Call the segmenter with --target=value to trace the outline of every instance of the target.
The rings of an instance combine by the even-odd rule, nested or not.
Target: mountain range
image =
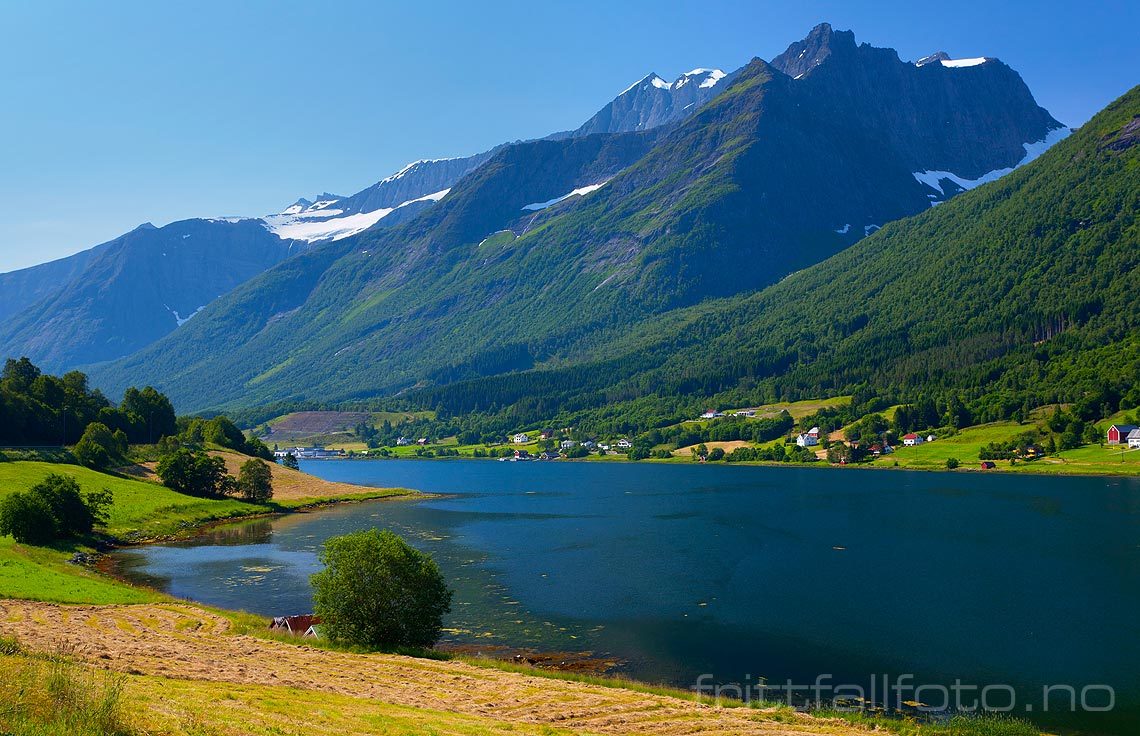
[[[0,275],[0,346],[6,354],[28,355],[48,369],[62,370],[126,356],[172,331],[214,299],[285,258],[315,244],[344,239],[370,228],[391,226],[406,222],[444,197],[451,186],[492,158],[504,145],[467,157],[415,161],[350,197],[327,193],[299,200],[280,212],[258,218],[195,218],[156,228],[148,223],[112,241],[56,261]],[[627,89],[577,130],[551,134],[550,140],[563,140],[598,133],[614,133],[649,129],[677,122],[713,96],[727,76],[723,71],[698,69],[666,84],[654,73]],[[178,240],[192,232],[194,243]]]
[[[994,57],[954,61],[941,52],[913,64],[824,24],[769,63],[758,59],[728,75],[696,70],[669,84],[652,74],[626,91],[577,132],[497,147],[478,161],[420,162],[380,183],[370,197],[322,198],[298,203],[269,224],[294,237],[367,212],[350,200],[405,204],[407,219],[307,247],[210,303],[197,317],[131,356],[93,368],[93,380],[113,391],[128,383],[154,383],[189,410],[317,398],[328,401],[403,395],[504,373],[539,372],[595,363],[649,325],[715,300],[753,293],[844,250],[890,221],[918,214],[1032,159],[1069,132],[1036,103],[1018,74]],[[410,176],[423,182],[383,201],[383,187],[408,186]]]

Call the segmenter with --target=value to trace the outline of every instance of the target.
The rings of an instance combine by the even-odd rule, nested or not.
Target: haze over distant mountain
[[[182,221],[159,229],[149,223],[112,241],[56,261],[0,275],[0,349],[11,355],[28,355],[45,368],[58,371],[127,355],[180,326],[191,314],[240,283],[305,247],[346,238],[373,227],[406,223],[441,199],[456,182],[482,165],[504,147],[470,156],[416,161],[350,197],[327,193],[298,200],[280,212],[258,218],[205,218]],[[638,94],[632,86],[577,131],[554,135],[561,140],[597,132],[599,118],[616,106],[624,111],[622,120],[609,120],[607,132],[633,131],[676,122],[709,97],[723,73],[698,70],[682,76],[673,84],[645,82],[654,93]],[[193,230],[194,243],[185,243],[167,236]],[[210,267],[189,267],[209,253]],[[162,284],[162,296],[153,290],[148,284]],[[89,332],[75,340],[80,324]],[[252,225],[233,228],[238,220]]]
[[[716,298],[755,291],[837,253],[889,221],[922,212],[953,195],[1026,161],[1068,132],[1034,101],[1018,74],[996,59],[959,65],[903,62],[893,50],[873,48],[823,24],[770,64],[758,59],[713,85],[720,93],[683,119],[640,134],[600,132],[578,138],[526,142],[502,147],[424,213],[403,225],[361,233],[277,266],[205,309],[191,324],[135,355],[95,371],[94,377],[113,391],[129,382],[152,382],[192,409],[311,397],[332,400],[381,395],[501,373],[597,359],[613,338],[662,313]],[[661,88],[651,77],[623,94]]]

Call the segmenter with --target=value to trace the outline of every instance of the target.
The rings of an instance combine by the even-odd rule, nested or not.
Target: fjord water
[[[1017,689],[1016,713],[1040,719],[1042,686],[1110,685],[1115,691],[1115,714],[1078,714],[1073,722],[1117,732],[1121,719],[1135,717],[1140,681],[1140,480],[971,473],[934,473],[791,468],[562,462],[422,461],[307,461],[302,469],[330,480],[413,488],[440,495],[423,500],[371,502],[225,527],[192,542],[126,550],[118,554],[123,573],[183,597],[272,616],[311,610],[307,576],[318,568],[316,553],[326,537],[369,527],[391,528],[436,558],[456,593],[446,639],[486,646],[503,645],[614,656],[633,677],[691,687],[704,672],[716,683],[814,682],[819,674],[869,689],[871,676],[913,674],[917,683],[1007,684]],[[1091,689],[1086,698],[1094,708],[1108,701],[1103,689]],[[1009,694],[994,690],[989,704],[1003,705]]]

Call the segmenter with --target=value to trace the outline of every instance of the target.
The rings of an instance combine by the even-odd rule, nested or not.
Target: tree
[[[160,459],[155,471],[166,486],[178,492],[198,496],[222,495],[229,491],[233,482],[232,477],[227,475],[224,460],[219,457],[213,457],[202,451],[194,451],[184,448],[178,448]]]
[[[120,429],[114,433],[104,424],[97,422],[92,422],[87,427],[79,441],[73,449],[73,454],[82,465],[98,470],[102,470],[108,467],[114,459],[121,458],[124,448],[121,443],[125,438]]]
[[[946,460],[945,464],[947,469],[955,469],[959,467],[959,459],[951,457]]]
[[[240,467],[237,483],[238,490],[246,500],[257,503],[263,503],[271,499],[273,494],[272,483],[272,473],[270,468],[264,461],[255,458],[247,461]]]
[[[119,410],[138,420],[133,441],[153,444],[163,436],[173,435],[177,433],[177,422],[173,407],[168,398],[152,387],[148,386],[141,390],[131,387],[126,390]]]
[[[0,504],[0,534],[11,534],[18,542],[32,544],[45,544],[56,538],[90,534],[96,523],[106,522],[106,513],[112,501],[110,490],[83,495],[75,478],[53,473],[27,491],[10,494]]]
[[[299,470],[299,464],[295,455],[291,453],[286,453],[281,459],[281,465],[288,469],[295,470]]]
[[[0,503],[0,534],[10,535],[19,543],[37,545],[47,544],[55,538],[57,532],[56,523],[50,508],[41,497],[27,492],[16,492],[8,495]]]
[[[438,567],[431,557],[412,548],[402,538],[387,530],[370,529],[328,539],[319,557],[326,568],[311,576],[315,614],[321,617],[322,627],[330,640],[372,647],[393,647],[398,646],[431,647],[440,637],[443,615],[450,611],[452,592],[447,586]]]

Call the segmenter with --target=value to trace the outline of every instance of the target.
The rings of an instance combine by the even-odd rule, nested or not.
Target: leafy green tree
[[[271,499],[273,494],[272,481],[272,473],[270,467],[260,459],[254,458],[247,461],[240,467],[237,482],[238,491],[246,500],[257,503],[263,503]]]
[[[202,451],[195,451],[185,448],[178,448],[160,459],[155,471],[166,486],[178,492],[196,496],[210,496],[223,495],[233,488],[233,478],[227,475],[224,459],[218,457],[214,457]]]
[[[140,390],[132,387],[126,390],[119,409],[133,418],[137,418],[136,436],[131,438],[136,442],[154,443],[164,436],[177,434],[177,422],[173,407],[168,398],[152,387],[148,386]]]
[[[716,447],[711,450],[708,456],[708,461],[718,461],[722,460],[725,456],[725,451],[720,447]]]
[[[26,492],[16,492],[8,495],[0,501],[0,534],[10,535],[19,543],[35,545],[47,544],[54,540],[57,532],[56,523],[49,506],[42,497]]]
[[[299,464],[295,455],[291,453],[286,453],[281,460],[281,465],[288,469],[295,470],[299,470]]]
[[[97,422],[93,422],[87,426],[83,435],[73,449],[73,454],[82,465],[98,470],[105,470],[114,460],[121,459],[125,449],[120,440],[125,440],[125,435],[119,429],[115,434],[104,424]]]
[[[372,529],[331,538],[326,541],[320,557],[326,568],[311,576],[315,613],[321,618],[323,630],[330,640],[371,647],[432,647],[440,636],[443,616],[450,611],[452,592],[447,586],[438,567],[429,555],[417,551],[391,531]]]
[[[18,542],[32,544],[46,544],[57,538],[90,534],[96,523],[104,522],[112,499],[108,490],[83,495],[75,478],[53,473],[27,491],[10,494],[0,504],[0,534],[11,534]]]
[[[959,467],[959,459],[951,457],[946,460],[945,464],[947,469],[955,469]]]

